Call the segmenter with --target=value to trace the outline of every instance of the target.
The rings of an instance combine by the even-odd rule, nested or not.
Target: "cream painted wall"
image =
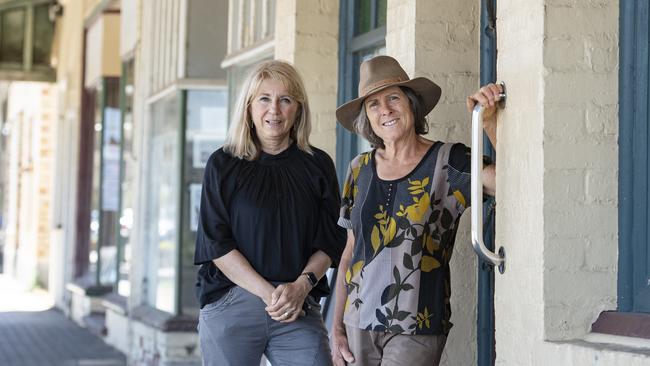
[[[82,0],[65,0],[61,2],[64,7],[64,15],[57,19],[56,29],[60,34],[58,54],[56,91],[58,96],[55,156],[54,193],[52,209],[52,243],[50,261],[50,292],[53,296],[58,307],[67,310],[68,304],[66,297],[65,284],[72,279],[73,267],[73,255],[75,244],[77,188],[78,138],[82,79],[82,44],[79,40],[83,39],[83,19],[84,9]]]
[[[465,105],[466,97],[478,87],[478,58],[479,0],[470,4],[449,0],[410,0],[406,1],[388,0],[388,9],[386,44],[387,54],[397,58],[411,77],[420,76],[428,77],[442,87],[442,96],[440,102],[428,117],[430,128],[429,139],[470,144],[470,118]],[[471,247],[469,228],[469,210],[462,218],[451,263],[452,305],[452,322],[454,326],[450,333],[442,360],[442,365],[475,365],[477,356],[476,327],[477,284],[477,259]]]
[[[119,77],[121,72],[120,43],[120,15],[113,13],[106,13],[97,18],[87,29],[86,43],[85,87],[93,87],[104,77]]]
[[[139,30],[141,25],[140,20],[140,1],[136,0],[131,0],[127,1],[122,1],[120,11],[120,58],[123,59],[128,56],[129,56],[134,52],[137,45]]]
[[[102,16],[104,24],[102,29],[104,30],[102,48],[102,67],[101,72],[104,77],[108,76],[119,77],[121,73],[120,42],[120,28],[121,30],[120,14],[108,13]]]
[[[544,0],[531,1],[525,5],[515,0],[500,2],[498,10],[498,77],[507,83],[508,97],[506,108],[499,113],[498,138],[497,193],[498,201],[496,223],[496,245],[505,247],[507,253],[506,272],[502,275],[496,275],[495,302],[497,365],[531,365],[538,355],[533,355],[534,345],[543,340],[543,267],[544,233],[543,218],[544,196],[543,186],[544,178],[543,114],[544,82],[543,54],[542,49],[544,38]]]
[[[11,134],[9,138],[9,182],[8,189],[9,203],[7,221],[5,272],[14,277],[27,289],[37,284],[47,286],[50,249],[51,199],[52,195],[54,133],[56,118],[56,105],[53,85],[48,83],[22,82],[15,82],[10,84],[8,91],[7,122],[11,127]]]
[[[617,254],[618,112],[618,1],[537,0],[524,3],[514,0],[499,1],[498,14],[498,73],[508,86],[508,104],[500,115],[497,179],[497,245],[504,245],[508,254],[506,274],[497,277],[495,300],[497,365],[641,365],[650,362],[650,346],[612,346],[615,337],[604,336],[595,342],[588,330],[601,311],[616,309]]]
[[[337,99],[338,67],[338,22],[339,10],[337,1],[327,0],[321,0],[310,2],[295,0],[278,0],[276,4],[275,47],[275,58],[286,60],[294,64],[302,76],[309,100],[312,117],[312,131],[310,140],[313,145],[326,151],[334,161],[336,148],[336,123],[335,112]]]

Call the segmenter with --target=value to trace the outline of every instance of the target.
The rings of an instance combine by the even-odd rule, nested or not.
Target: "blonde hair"
[[[309,137],[311,130],[311,124],[310,111],[306,93],[302,80],[296,69],[289,63],[277,60],[269,60],[261,63],[249,74],[244,83],[235,105],[227,137],[223,147],[225,151],[238,158],[250,161],[257,159],[261,150],[260,142],[255,133],[250,113],[250,106],[252,99],[256,96],[263,81],[268,80],[278,80],[282,82],[291,97],[300,103],[294,124],[290,132],[291,139],[296,142],[298,148],[310,154],[313,154],[309,142]]]

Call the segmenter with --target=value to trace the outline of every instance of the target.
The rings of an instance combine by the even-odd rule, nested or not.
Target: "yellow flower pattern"
[[[345,275],[347,294],[344,319],[347,324],[352,324],[362,329],[412,334],[446,334],[451,326],[449,319],[451,313],[449,303],[449,266],[458,219],[463,211],[468,206],[469,174],[468,148],[462,145],[436,143],[413,172],[402,180],[390,181],[391,188],[387,189],[387,181],[377,180],[374,165],[372,152],[361,154],[351,162],[343,189],[343,196],[340,223],[355,233],[355,246],[351,264]],[[386,271],[391,271],[390,281],[386,281]],[[354,205],[361,195],[363,204]],[[438,166],[438,161],[449,162]],[[443,275],[444,281],[435,280]],[[369,323],[362,319],[375,319]],[[386,192],[395,192],[392,197]]]

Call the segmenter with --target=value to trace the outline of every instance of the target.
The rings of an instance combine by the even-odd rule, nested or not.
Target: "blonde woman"
[[[204,178],[194,264],[199,264],[197,291],[200,303],[199,332],[204,365],[258,366],[263,353],[274,366],[291,365],[331,365],[330,350],[318,303],[319,298],[329,294],[328,283],[322,279],[328,267],[338,264],[346,239],[346,231],[336,225],[340,198],[334,165],[327,153],[309,145],[310,123],[309,106],[302,81],[294,67],[283,61],[268,61],[256,66],[245,82],[234,112],[225,146],[213,153],[207,164]]]

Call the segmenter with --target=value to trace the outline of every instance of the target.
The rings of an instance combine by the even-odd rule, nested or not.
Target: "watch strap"
[[[313,272],[305,272],[300,275],[302,275],[306,276],[312,288],[316,286],[319,280]]]

